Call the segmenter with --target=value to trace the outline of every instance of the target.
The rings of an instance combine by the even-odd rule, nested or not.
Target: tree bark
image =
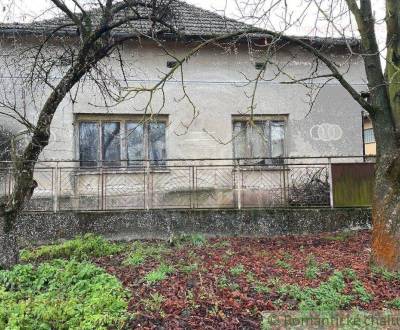
[[[372,263],[377,266],[383,267],[390,270],[400,270],[400,192],[399,185],[400,161],[399,150],[393,150],[392,154],[388,153],[382,156],[378,163],[376,171],[376,181],[375,194],[372,217],[373,221],[372,250]]]
[[[9,269],[13,266],[19,262],[19,250],[18,246],[17,237],[14,231],[9,232],[5,233],[4,230],[1,230],[0,235],[0,269]],[[2,224],[1,228],[5,228],[5,220],[4,216],[0,217],[0,221]]]

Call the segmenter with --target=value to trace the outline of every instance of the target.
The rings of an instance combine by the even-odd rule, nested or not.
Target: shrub
[[[31,264],[17,265],[11,271],[0,271],[0,329],[9,329],[106,329],[110,327],[121,328],[128,318],[127,309],[127,301],[128,295],[118,280],[94,265],[84,262],[60,260],[54,260],[50,262],[41,264],[36,267]]]
[[[91,234],[87,234],[82,237],[76,237],[75,239],[64,242],[60,244],[42,246],[33,250],[21,250],[21,260],[25,261],[46,260],[58,258],[74,258],[81,261],[93,257],[97,257],[111,255],[121,252],[125,247],[121,244],[111,243],[100,236],[98,236]]]

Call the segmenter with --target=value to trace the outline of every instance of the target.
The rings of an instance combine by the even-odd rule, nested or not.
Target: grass
[[[156,292],[157,293],[152,293],[149,298],[145,299],[142,300],[142,304],[143,304],[146,311],[151,312],[162,312],[162,305],[166,299],[165,298],[164,296]]]
[[[278,288],[277,292],[282,296],[287,295],[297,300],[299,309],[300,311],[329,312],[346,308],[349,304],[357,298],[364,303],[368,303],[373,299],[373,295],[366,290],[362,283],[358,280],[355,272],[349,268],[342,271],[336,271],[329,277],[327,281],[322,283],[317,288],[309,288],[311,287],[302,288],[296,285],[284,285]],[[351,281],[353,289],[351,294],[345,294],[346,281]]]
[[[106,240],[102,237],[91,234],[88,234],[82,237],[76,237],[75,239],[64,242],[60,244],[47,245],[31,250],[22,250],[20,255],[21,261],[30,262],[40,260],[47,260],[59,258],[73,258],[80,261],[86,260],[92,257],[98,257],[111,255],[120,253],[125,249],[125,245],[121,244],[111,243]]]
[[[123,265],[130,266],[137,266],[143,264],[146,260],[151,259],[160,260],[165,254],[169,252],[169,249],[163,244],[145,244],[138,241],[133,243],[131,249],[132,247],[133,252],[129,254],[129,256],[124,260]]]
[[[395,309],[399,309],[400,311],[400,297],[396,298],[388,302],[388,306]]]
[[[197,247],[203,246],[207,244],[207,240],[203,234],[193,234],[189,235],[185,234],[182,234],[177,237],[174,237],[171,242],[172,245],[180,247],[188,245],[188,244]]]
[[[372,274],[376,276],[381,277],[385,280],[388,281],[400,280],[400,272],[392,272],[385,269],[381,267],[373,266],[372,265],[371,270]]]
[[[241,264],[239,264],[235,266],[231,268],[230,268],[229,272],[234,276],[238,276],[244,272],[245,272],[245,269],[243,265]]]
[[[263,293],[265,294],[270,292],[270,288],[269,288],[268,284],[258,280],[252,272],[248,272],[246,275],[246,280],[257,293]]]
[[[161,281],[167,278],[168,275],[174,272],[174,268],[168,265],[162,264],[160,266],[147,274],[144,278],[144,279],[147,283],[148,284],[153,284]]]
[[[353,296],[345,294],[344,290],[346,286],[345,276],[341,271],[336,271],[327,281],[322,283],[317,288],[302,288],[297,285],[283,285],[276,291],[282,296],[286,295],[298,301],[299,310],[304,311],[314,311],[316,312],[333,311],[345,308],[354,298]]]
[[[191,263],[183,265],[182,264],[179,268],[179,271],[186,274],[190,274],[194,272],[199,269],[199,267],[198,263]]]
[[[225,275],[221,275],[223,276],[218,277],[217,282],[217,286],[221,289],[229,288],[231,290],[235,291],[239,289],[239,285],[237,283],[231,282]]]
[[[103,329],[114,328],[118,329],[123,327],[128,318],[127,309],[128,293],[123,289],[121,284],[115,277],[108,274],[103,270],[89,263],[72,260],[55,260],[37,265],[28,264],[15,266],[11,271],[0,271],[0,329]]]
[[[338,241],[342,242],[347,240],[352,237],[354,233],[350,231],[345,231],[343,232],[338,233],[335,235],[333,235],[325,237],[326,240],[334,241]]]
[[[356,281],[353,281],[353,291],[359,298],[362,302],[367,303],[368,303],[373,299],[373,295],[367,291],[363,284],[358,280],[354,280]]]
[[[278,259],[275,263],[276,263],[276,265],[287,270],[290,270],[292,267],[289,263],[282,259]]]
[[[305,277],[308,279],[316,279],[318,276],[320,272],[320,269],[314,255],[309,255],[307,260],[307,264],[305,272]]]

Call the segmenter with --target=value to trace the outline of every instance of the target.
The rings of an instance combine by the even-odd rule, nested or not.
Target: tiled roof
[[[168,15],[170,24],[183,35],[190,36],[207,36],[224,35],[251,28],[250,26],[235,20],[227,18],[207,10],[199,8],[179,0],[173,0],[168,7],[170,12]],[[4,24],[0,24],[0,32],[14,31],[12,32],[43,33],[54,31],[58,26],[71,22],[67,17],[61,17],[28,24],[18,23]],[[135,30],[141,33],[148,33],[151,29],[153,23],[149,20],[136,20],[124,25],[114,31],[118,33],[130,33]],[[62,33],[76,33],[76,27],[70,27],[62,29]],[[124,18],[129,12],[128,8],[125,12],[120,12],[115,19]],[[141,7],[140,14],[144,16],[150,12],[150,9]],[[95,22],[98,10],[92,10],[91,13]]]
[[[227,18],[218,14],[192,5],[180,0],[173,0],[169,5],[168,21],[180,35],[188,37],[199,37],[222,36],[240,31],[250,30],[252,26],[246,24],[232,19]],[[49,34],[61,25],[72,22],[66,16],[58,18],[50,19],[27,24],[20,23],[0,24],[0,34]],[[122,26],[113,30],[113,33],[120,34],[125,34],[137,31],[144,34],[148,34],[152,26],[151,20],[136,20]],[[309,42],[319,44],[326,43],[324,44],[344,45],[348,44],[355,45],[359,44],[357,39],[318,38],[306,37],[296,37]],[[77,35],[77,26],[72,26],[66,27],[57,32],[59,34]],[[100,18],[99,12],[99,8],[90,12],[95,21],[97,17]],[[147,9],[142,7],[139,12],[145,17]],[[120,12],[118,15],[122,18],[129,12]]]

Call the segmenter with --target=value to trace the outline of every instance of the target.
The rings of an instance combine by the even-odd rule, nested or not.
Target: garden
[[[206,238],[199,234],[173,237],[168,241],[156,241],[110,242],[101,237],[90,234],[57,244],[21,250],[20,263],[12,269],[0,271],[0,329],[246,329],[268,329],[273,327],[265,318],[266,313],[277,311],[297,311],[301,313],[330,313],[344,309],[352,314],[380,311],[396,312],[400,307],[400,273],[390,272],[369,264],[371,237],[370,231],[359,231],[303,236],[287,236],[268,238]]]

